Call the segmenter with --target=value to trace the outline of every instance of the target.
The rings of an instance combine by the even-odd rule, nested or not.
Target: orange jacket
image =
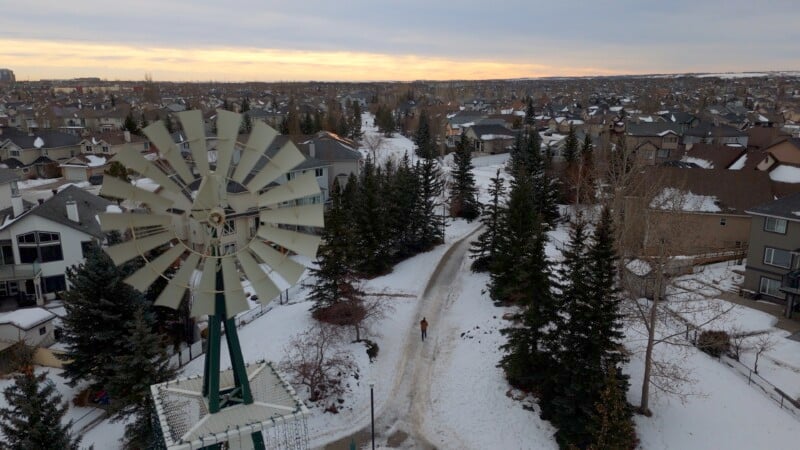
[[[424,319],[420,321],[420,328],[422,331],[426,331],[428,327],[428,322]]]

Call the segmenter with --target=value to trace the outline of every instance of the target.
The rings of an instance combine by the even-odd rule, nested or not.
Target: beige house
[[[39,177],[53,177],[59,174],[58,162],[66,160],[80,153],[80,137],[58,131],[44,130],[33,133],[27,133],[12,129],[4,129],[0,135],[0,163],[5,164],[7,168],[14,169],[22,178]]]
[[[639,162],[644,165],[655,165],[665,161],[679,159],[677,152],[680,137],[674,129],[674,125],[662,122],[646,122],[644,123],[628,123],[626,128],[626,146],[634,151]]]

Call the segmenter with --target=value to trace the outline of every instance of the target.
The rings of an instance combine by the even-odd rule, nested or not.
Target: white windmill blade
[[[314,259],[321,240],[321,237],[295,231],[282,229],[265,224],[260,226],[257,233],[259,237],[293,251],[298,254]]]
[[[149,125],[142,130],[149,140],[157,147],[159,151],[166,159],[172,167],[187,184],[192,181],[194,177],[183,158],[179,148],[170,135],[163,122],[159,121]]]
[[[167,214],[151,214],[129,213],[100,213],[98,216],[102,231],[119,230],[137,227],[160,226],[170,226],[172,223],[172,216]]]
[[[258,206],[261,207],[277,204],[288,201],[319,194],[321,191],[314,172],[310,171],[291,180],[286,183],[273,188],[258,197]]]
[[[191,208],[194,216],[203,221],[207,216],[209,211],[217,206],[220,200],[219,195],[219,183],[215,176],[211,174],[207,174],[203,178],[197,191]],[[205,214],[201,213],[205,210]]]
[[[186,249],[182,244],[178,244],[165,252],[156,258],[148,262],[142,267],[124,280],[125,282],[141,292],[145,292],[149,286],[155,282],[158,277],[162,275],[165,270],[177,260]]]
[[[277,136],[278,132],[271,127],[260,121],[257,121],[254,126],[248,142],[242,152],[240,160],[237,165],[232,178],[235,181],[241,183],[253,169],[259,158],[263,156],[265,151]]]
[[[265,304],[269,302],[280,294],[280,290],[278,288],[250,254],[246,252],[238,252],[237,258],[246,276],[259,298],[260,303]]]
[[[226,257],[221,260],[226,310],[227,318],[230,318],[241,312],[249,310],[249,305],[245,297],[245,293],[234,261],[232,257]]]
[[[164,289],[154,303],[155,305],[169,307],[173,309],[178,309],[184,293],[188,286],[190,279],[200,260],[200,255],[196,253],[190,253],[177,272],[169,281]]]
[[[185,110],[187,111],[178,112],[177,115],[181,123],[187,139],[194,162],[200,174],[208,173],[209,169],[208,156],[206,141],[205,129],[201,110]]]
[[[217,258],[206,257],[199,284],[194,293],[194,299],[191,308],[191,317],[199,317],[205,315],[214,315],[215,311],[216,280],[217,264]]]
[[[100,195],[143,203],[147,205],[150,209],[163,212],[172,207],[173,203],[171,200],[149,191],[137,187],[126,181],[110,176],[105,176],[100,191]]]
[[[324,227],[324,219],[323,208],[321,204],[311,204],[299,206],[287,207],[266,210],[261,212],[260,217],[263,222],[300,226]]]
[[[107,248],[106,252],[115,264],[118,265],[142,255],[146,252],[161,245],[165,244],[174,238],[174,233],[170,231],[166,231],[158,234],[141,238],[136,238]]]
[[[113,158],[118,161],[126,167],[131,169],[137,172],[143,176],[151,179],[162,187],[176,194],[181,198],[185,197],[183,190],[175,181],[170,178],[159,168],[144,158],[140,153],[133,149],[127,148],[117,153]]]
[[[300,164],[307,158],[297,149],[293,142],[288,141],[253,178],[246,187],[252,192],[256,192]]]
[[[250,250],[256,255],[274,271],[278,273],[288,284],[293,285],[297,282],[305,271],[305,266],[291,259],[287,255],[277,251],[268,245],[255,239],[250,246]]]
[[[217,117],[216,121],[218,142],[217,143],[217,155],[216,168],[215,172],[223,177],[227,177],[229,171],[235,145],[237,141],[242,118],[241,114],[225,110],[217,109]]]

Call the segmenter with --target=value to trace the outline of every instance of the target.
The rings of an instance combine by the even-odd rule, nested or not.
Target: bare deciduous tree
[[[758,375],[758,362],[760,357],[763,353],[768,351],[774,348],[775,343],[769,333],[765,333],[758,336],[754,344],[753,351],[754,349],[755,355],[754,366],[753,371]]]
[[[307,387],[310,401],[314,402],[325,399],[330,396],[340,394],[343,390],[340,376],[354,370],[355,366],[350,354],[339,347],[342,340],[342,331],[340,327],[319,323],[309,330],[294,337],[289,343],[285,350],[285,355],[280,367],[292,376],[297,383]]]
[[[377,155],[378,151],[382,148],[385,142],[385,138],[380,134],[375,133],[371,133],[365,135],[362,139],[362,145],[370,151],[373,161],[377,161]]]

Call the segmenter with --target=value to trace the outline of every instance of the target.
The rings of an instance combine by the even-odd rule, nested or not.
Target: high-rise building
[[[12,83],[16,82],[14,73],[11,69],[0,69],[0,83]]]

